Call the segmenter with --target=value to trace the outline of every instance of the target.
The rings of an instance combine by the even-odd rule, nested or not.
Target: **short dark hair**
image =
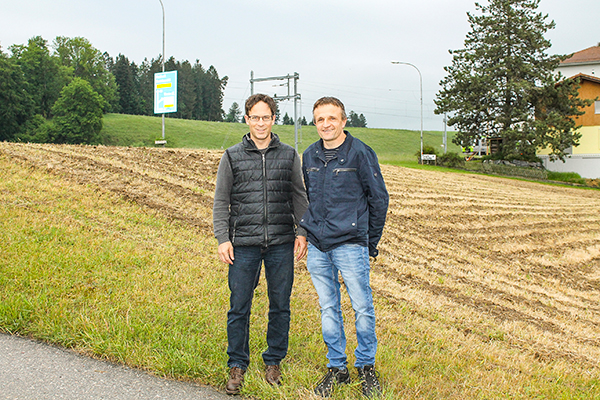
[[[314,103],[313,110],[313,115],[315,110],[315,109],[321,106],[328,105],[333,105],[339,107],[342,111],[342,119],[345,120],[347,119],[345,108],[344,104],[338,99],[334,97],[327,97],[327,96],[319,99]]]
[[[275,102],[273,98],[267,95],[263,94],[254,94],[247,99],[245,105],[245,114],[249,116],[250,111],[257,103],[262,102],[266,103],[269,107],[274,117],[276,115],[277,107]]]

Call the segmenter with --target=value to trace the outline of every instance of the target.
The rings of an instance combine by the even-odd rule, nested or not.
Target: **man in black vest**
[[[269,301],[269,318],[267,334],[268,349],[262,354],[266,367],[266,381],[273,385],[279,385],[281,373],[279,363],[287,355],[290,318],[290,297],[293,283],[294,255],[299,259],[305,256],[307,249],[306,232],[296,224],[305,212],[308,204],[303,181],[300,157],[293,147],[281,142],[276,134],[270,132],[275,120],[276,104],[272,98],[263,94],[256,94],[247,99],[245,106],[245,119],[250,131],[241,142],[227,149],[222,158],[218,169],[213,210],[214,233],[219,243],[218,254],[221,261],[229,264],[228,284],[231,291],[227,325],[229,379],[226,386],[226,394],[238,394],[243,383],[243,376],[249,364],[249,325],[251,306],[254,291],[259,281],[261,266],[264,261]]]

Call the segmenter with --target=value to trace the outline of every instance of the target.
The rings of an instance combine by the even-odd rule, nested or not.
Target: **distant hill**
[[[248,131],[246,124],[236,123],[214,122],[165,118],[165,138],[167,142],[167,147],[182,148],[224,149],[240,141],[241,137]],[[141,147],[154,147],[154,141],[162,138],[162,124],[161,117],[138,116],[119,114],[107,114],[104,118],[104,126],[102,131],[103,143],[107,145]],[[416,161],[415,153],[420,151],[420,132],[407,130],[364,128],[347,128],[354,136],[361,139],[375,150],[381,162],[393,164]],[[299,151],[301,152],[318,138],[315,126],[302,126],[299,132]],[[443,131],[424,131],[423,136],[424,145],[430,145],[439,150],[438,154],[443,154]],[[284,142],[294,146],[295,142],[294,126],[286,125],[278,125],[273,127],[273,132],[277,133]],[[460,152],[459,147],[450,142],[454,132],[448,132],[448,152]]]

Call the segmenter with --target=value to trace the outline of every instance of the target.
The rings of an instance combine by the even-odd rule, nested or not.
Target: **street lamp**
[[[420,159],[420,163],[423,164],[422,160],[423,154],[423,97],[422,80],[422,76],[420,70],[414,65],[410,63],[406,62],[395,61],[391,61],[392,64],[400,64],[407,65],[411,66],[415,68],[419,74],[420,82],[420,99],[421,115],[420,120],[421,118],[421,126],[420,135],[421,147],[420,152],[421,156]]]
[[[162,72],[166,71],[165,70],[165,57],[166,59],[165,50],[165,15],[164,6],[162,0],[159,0],[161,5],[163,18],[162,20],[163,24],[162,47]],[[166,114],[162,113],[162,139],[164,142],[165,138],[165,115]]]

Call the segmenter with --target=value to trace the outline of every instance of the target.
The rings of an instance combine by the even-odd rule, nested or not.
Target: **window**
[[[595,114],[600,114],[600,101],[595,101]]]

